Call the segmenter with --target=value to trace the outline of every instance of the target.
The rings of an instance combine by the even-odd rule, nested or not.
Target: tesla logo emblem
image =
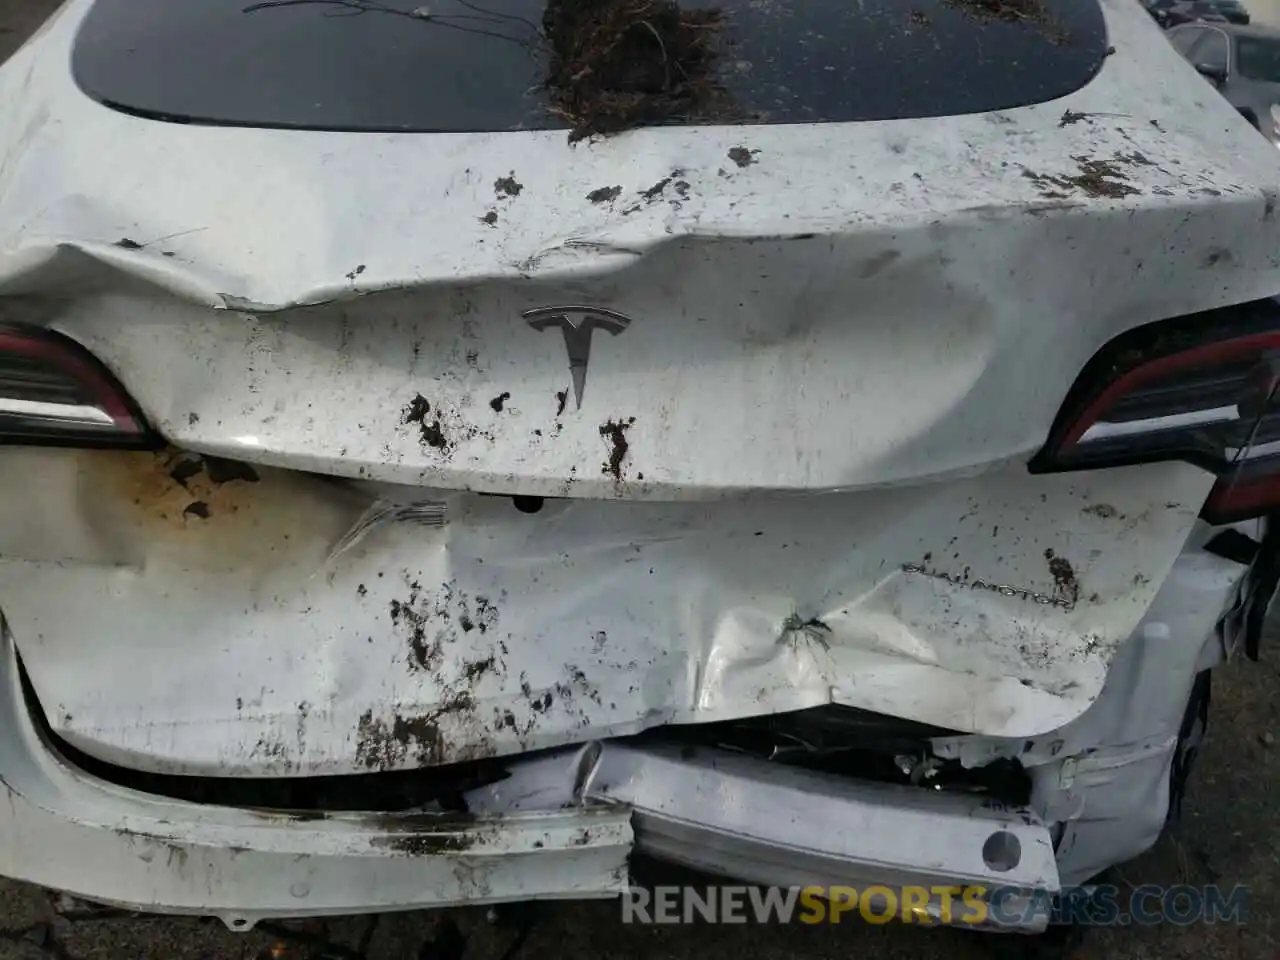
[[[530,326],[539,331],[554,327],[560,328],[567,351],[577,407],[580,409],[584,392],[593,331],[597,328],[607,331],[615,336],[627,329],[631,321],[623,315],[607,309],[582,306],[558,306],[537,308],[524,311],[522,316]]]

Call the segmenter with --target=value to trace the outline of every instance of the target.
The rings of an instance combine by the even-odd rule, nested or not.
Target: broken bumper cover
[[[0,774],[9,802],[0,806],[0,873],[98,901],[149,911],[217,916],[236,930],[268,917],[337,914],[532,899],[611,897],[627,890],[627,860],[634,849],[723,875],[778,885],[905,883],[1058,889],[1058,878],[1049,833],[1028,811],[988,806],[980,800],[848,781],[715,752],[696,753],[607,742],[512,762],[510,778],[467,794],[471,816],[412,813],[293,814],[192,804],[118,788],[70,766],[56,753],[27,712],[15,652],[6,638],[0,670],[4,720],[0,724]],[[994,833],[1016,837],[1017,863],[987,864],[982,849]]]

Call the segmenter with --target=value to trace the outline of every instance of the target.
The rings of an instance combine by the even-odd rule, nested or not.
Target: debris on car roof
[[[1070,38],[1069,33],[1051,14],[1044,0],[947,0],[949,5],[977,19],[1010,23],[1023,23],[1042,27],[1047,38],[1054,44],[1066,43]]]
[[[731,113],[728,92],[711,76],[724,17],[719,9],[684,10],[672,0],[548,0],[542,27],[552,50],[547,82],[555,112],[571,123],[570,143],[592,136],[612,134],[639,126],[694,116],[720,119]]]

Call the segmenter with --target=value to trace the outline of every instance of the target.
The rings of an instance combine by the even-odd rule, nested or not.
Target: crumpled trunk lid
[[[263,468],[256,480],[175,482],[164,454],[10,451],[0,458],[0,489],[10,489],[20,476],[41,476],[40,490],[0,500],[0,590],[7,620],[53,729],[82,750],[118,763],[157,771],[227,775],[308,774],[400,769],[502,755],[631,733],[665,723],[698,723],[837,703],[967,732],[1029,738],[1078,717],[1098,695],[1116,650],[1140,618],[1181,548],[1212,478],[1188,464],[1160,464],[1072,476],[1032,477],[1020,465],[966,480],[813,497],[678,504],[553,499],[531,514],[501,496],[449,495],[427,512],[393,513],[352,544],[347,538],[378,490],[354,491],[317,477]],[[183,507],[198,496],[209,515],[193,519]]]

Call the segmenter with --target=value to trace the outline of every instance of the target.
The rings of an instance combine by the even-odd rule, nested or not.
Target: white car
[[[0,610],[3,614],[0,873],[135,909],[218,916],[237,930],[267,918],[620,893],[633,851],[769,885],[951,884],[1059,892],[1149,848],[1176,809],[1207,715],[1210,668],[1256,642],[1280,572],[1280,214],[1275,152],[1170,46],[1139,4],[1120,0],[1044,0],[1016,18],[984,0],[728,5],[712,23],[663,7],[625,42],[652,34],[661,83],[619,121],[547,63],[574,64],[557,1],[237,3],[214,0],[70,0],[0,71]],[[713,53],[685,44],[694,25],[716,34]]]

